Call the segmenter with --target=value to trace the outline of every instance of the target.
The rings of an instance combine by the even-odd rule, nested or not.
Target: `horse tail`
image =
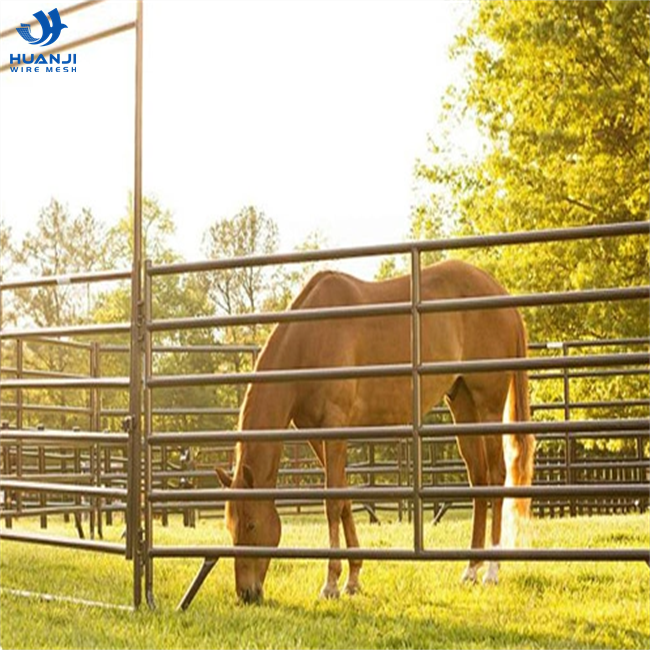
[[[504,435],[504,453],[506,464],[506,486],[530,486],[533,480],[534,466],[535,438],[533,434],[521,433]],[[504,538],[509,544],[517,546],[525,543],[523,522],[530,517],[531,498],[505,499]],[[520,370],[513,373],[509,389],[507,408],[507,420],[511,422],[525,422],[530,420],[530,413],[527,370]],[[527,342],[525,326],[520,316],[518,315],[517,347],[516,356],[524,359],[527,355]]]

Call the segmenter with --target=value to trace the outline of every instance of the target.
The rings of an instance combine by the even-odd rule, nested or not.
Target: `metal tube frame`
[[[127,324],[0,331],[0,340],[18,340],[68,336],[91,336],[108,333],[130,333],[130,376],[126,378],[39,378],[23,376],[20,362],[16,379],[3,380],[3,388],[18,392],[30,388],[130,388],[127,435],[72,432],[1,431],[2,440],[14,440],[18,448],[18,479],[0,479],[0,488],[18,492],[55,492],[76,496],[126,499],[126,545],[34,535],[3,529],[0,538],[120,554],[133,562],[133,607],[141,605],[144,578],[147,602],[153,608],[153,559],[165,557],[197,557],[208,558],[247,556],[281,557],[457,560],[476,559],[613,561],[617,560],[650,561],[649,549],[539,549],[522,551],[488,550],[427,550],[423,543],[423,503],[432,499],[510,496],[646,495],[647,483],[624,485],[538,486],[520,488],[423,487],[422,440],[439,435],[485,435],[492,425],[423,425],[419,384],[423,375],[456,372],[531,370],[619,367],[625,365],[646,367],[650,362],[650,353],[604,354],[570,357],[568,352],[556,359],[508,359],[467,362],[421,363],[420,322],[423,313],[621,300],[648,300],[649,286],[458,300],[420,301],[420,257],[423,252],[650,234],[650,222],[640,222],[536,231],[442,240],[204,261],[143,268],[142,213],[142,137],[143,25],[142,0],[136,0],[137,19],[44,52],[50,54],[81,46],[131,29],[135,30],[134,244],[131,270],[0,282],[0,314],[3,291],[74,283],[131,279],[131,320]],[[230,441],[260,439],[306,440],[315,434],[324,439],[345,434],[349,439],[390,438],[410,439],[411,486],[334,489],[291,489],[228,491],[228,499],[268,498],[309,501],[346,497],[373,501],[394,500],[396,493],[412,504],[414,549],[310,549],[223,547],[155,547],[153,537],[153,510],[161,504],[225,500],[223,491],[155,489],[151,448],[176,442]],[[380,377],[411,377],[413,422],[407,427],[368,427],[345,431],[319,430],[176,434],[156,434],[153,430],[152,390],[163,387],[280,381]],[[375,316],[392,314],[411,317],[411,363],[386,366],[323,369],[177,377],[152,376],[152,333],[189,328]],[[407,253],[411,259],[411,301],[406,303],[212,318],[173,319],[154,322],[151,312],[152,279],[158,276],[247,267],[372,256]],[[22,444],[29,440],[103,444],[128,444],[127,483],[125,488],[22,480]],[[622,421],[495,424],[493,434],[526,430],[566,437],[568,446],[574,436],[619,431],[639,436],[648,429],[648,419]],[[61,11],[61,15],[90,7],[100,0],[90,0]],[[17,398],[18,412],[22,414],[22,400]],[[5,30],[0,37],[14,32]]]
[[[270,557],[411,559],[492,559],[637,560],[650,561],[650,550],[641,549],[476,550],[427,550],[423,543],[423,503],[448,499],[472,500],[477,497],[513,496],[554,498],[570,496],[647,496],[648,484],[623,485],[533,486],[527,488],[422,486],[422,440],[428,437],[496,434],[527,432],[559,437],[572,442],[577,435],[596,435],[613,430],[625,430],[626,434],[649,430],[649,419],[596,421],[542,422],[446,425],[423,425],[422,421],[420,387],[421,375],[514,370],[559,370],[567,377],[570,369],[639,365],[645,368],[650,364],[650,352],[569,356],[567,347],[562,357],[423,363],[420,356],[420,319],[422,313],[619,300],[649,299],[650,287],[642,287],[421,302],[420,294],[420,254],[424,251],[492,245],[501,245],[647,233],[650,223],[642,223],[510,234],[445,242],[414,242],[402,245],[276,255],[161,266],[147,265],[146,274],[155,277],[171,274],[366,255],[408,252],[411,257],[411,300],[407,303],[332,308],[224,317],[146,321],[149,334],[187,328],[218,327],[265,322],[272,323],[392,315],[411,315],[411,363],[382,366],[285,370],[231,374],[183,376],[146,376],[146,394],[158,388],[205,385],[238,385],[243,383],[297,381],[370,377],[410,377],[412,385],[412,424],[408,426],[276,431],[271,430],[227,432],[155,433],[148,418],[146,446],[263,440],[302,441],[313,439],[410,439],[411,459],[410,464],[411,486],[333,489],[311,488],[286,488],[243,490],[196,489],[192,490],[149,489],[144,500],[154,506],[147,514],[164,505],[215,503],[244,499],[274,499],[278,501],[318,502],[333,498],[351,498],[364,502],[403,499],[411,504],[413,516],[413,546],[412,550],[207,547],[156,547],[152,539],[147,544],[147,564],[159,557],[201,557],[205,561],[179,607],[185,610],[219,557],[258,556]],[[153,594],[153,578],[146,586]],[[154,485],[150,477],[146,485]]]
[[[3,389],[16,390],[18,394],[17,405],[18,419],[22,418],[22,389],[60,387],[67,388],[119,388],[130,387],[131,430],[127,439],[130,450],[127,469],[128,489],[1,479],[0,487],[19,491],[46,492],[92,496],[99,498],[112,496],[127,500],[127,533],[126,546],[14,532],[6,529],[0,530],[0,538],[4,539],[120,554],[133,561],[133,602],[136,609],[140,603],[141,575],[141,517],[139,496],[142,491],[140,400],[142,383],[141,368],[142,348],[140,343],[143,325],[141,310],[142,282],[142,161],[143,13],[142,0],[136,0],[136,16],[134,20],[43,51],[44,55],[53,54],[79,47],[131,30],[135,32],[135,106],[134,181],[133,211],[134,215],[134,242],[132,268],[129,272],[121,271],[76,274],[72,276],[51,276],[46,278],[5,281],[0,278],[0,317],[3,291],[48,286],[130,279],[131,283],[132,306],[131,321],[126,325],[103,325],[79,327],[58,327],[16,331],[0,328],[0,340],[18,339],[18,346],[27,338],[57,337],[131,332],[131,369],[130,378],[84,380],[80,379],[23,379],[19,363],[17,380],[2,380]],[[24,440],[29,438],[43,440],[54,438],[90,442],[89,434],[62,436],[48,432],[11,431],[20,452]],[[90,8],[104,0],[87,0],[60,11],[61,16]],[[94,433],[95,440],[110,444],[115,443],[116,435]],[[0,32],[0,38],[16,34],[14,27]],[[0,65],[0,73],[8,70],[12,64]]]

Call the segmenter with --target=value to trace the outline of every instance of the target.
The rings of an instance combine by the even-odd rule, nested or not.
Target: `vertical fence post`
[[[2,468],[9,476],[11,473],[11,451],[9,447],[2,446]],[[0,267],[0,331],[3,327],[4,322],[3,315],[3,307],[2,270]],[[11,509],[14,498],[10,491],[5,491],[2,495],[2,503],[5,508]],[[5,525],[8,529],[12,528],[13,521],[10,516],[5,516]],[[0,375],[3,365],[3,354],[4,346],[0,343]],[[0,423],[0,428],[9,428],[9,421],[2,420]]]
[[[142,597],[142,559],[141,555],[142,523],[142,377],[142,261],[143,257],[142,222],[142,113],[143,21],[142,0],[138,0],[135,33],[135,143],[134,170],[133,219],[133,249],[131,283],[130,384],[128,431],[129,435],[127,517],[127,535],[126,556],[133,561],[133,607],[139,607]]]
[[[24,341],[21,339],[16,339],[16,378],[19,379],[23,378],[24,370]],[[22,387],[16,390],[16,429],[21,430],[24,426],[23,391]],[[22,479],[23,461],[23,440],[17,441],[16,454],[17,458],[16,463],[18,477]],[[17,491],[14,498],[16,504],[16,508],[19,513],[22,509],[23,501],[23,492]]]
[[[148,444],[148,438],[153,431],[153,410],[152,391],[148,385],[153,373],[153,336],[149,328],[153,315],[152,280],[149,270],[152,262],[148,259],[145,264],[144,285],[144,324],[145,328],[144,401],[144,507],[144,556],[145,588],[146,601],[150,609],[155,609],[153,590],[153,573],[154,567],[150,552],[153,545],[153,511],[149,495],[153,487],[153,462],[151,445]]]
[[[23,388],[16,388],[16,426],[19,431],[24,428],[24,405]],[[24,339],[16,339],[16,379],[22,379],[24,375]]]
[[[37,447],[37,457],[38,473],[44,477],[47,471],[45,448],[42,444]],[[47,529],[48,523],[48,518],[46,512],[40,515],[40,529]],[[43,509],[45,509],[47,505],[47,495],[43,493],[39,495],[39,506]]]
[[[90,392],[90,414],[89,418],[91,431],[100,431],[100,404],[99,389],[96,387],[91,387]],[[99,443],[90,447],[91,468],[95,486],[102,486],[102,481],[101,456]],[[102,508],[103,502],[101,498],[97,497],[94,500],[94,508],[91,512],[91,537],[94,530],[94,524],[96,524],[99,538],[103,538]],[[90,376],[95,379],[100,377],[99,360],[99,343],[95,341],[90,344],[89,355]]]
[[[398,487],[401,488],[403,484],[403,480],[402,476],[403,470],[403,439],[399,439],[397,442],[397,479]],[[403,507],[404,505],[402,499],[399,499],[397,508],[398,520],[401,523],[403,519]]]
[[[575,445],[569,433],[565,433],[565,480],[566,484],[571,486],[575,484],[575,472],[573,468],[573,464],[575,460]],[[563,373],[563,398],[564,420],[568,422],[571,418],[570,405],[570,377],[568,368],[564,368]],[[569,509],[571,518],[576,516],[576,501],[574,497],[569,497]],[[566,357],[569,353],[569,347],[567,343],[563,341],[562,346],[562,354]]]
[[[90,391],[90,430],[98,432],[101,430],[101,397],[100,390],[96,387],[92,387]],[[90,376],[96,380],[101,376],[100,361],[100,344],[97,342],[92,342],[90,350]]]
[[[422,479],[422,446],[420,434],[422,423],[420,366],[421,362],[421,332],[419,306],[420,302],[420,250],[414,246],[411,250],[411,357],[412,369],[411,373],[412,385],[412,424],[413,430],[412,447],[413,504],[414,550],[417,555],[423,550],[423,516],[421,499]]]
[[[12,460],[10,447],[2,445],[2,471],[8,476],[12,474]],[[14,498],[10,491],[4,491],[2,501],[3,506],[9,510],[13,507]],[[5,514],[5,525],[7,529],[11,529],[13,525],[13,520],[11,516]],[[9,429],[9,422],[3,419],[0,423],[0,429]]]

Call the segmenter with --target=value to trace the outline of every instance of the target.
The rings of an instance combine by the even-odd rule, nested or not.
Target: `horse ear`
[[[248,465],[243,465],[243,475],[246,487],[249,488],[254,488],[254,480],[253,473],[251,469]]]
[[[224,488],[230,488],[232,483],[232,479],[221,467],[216,467],[215,470],[220,482]]]

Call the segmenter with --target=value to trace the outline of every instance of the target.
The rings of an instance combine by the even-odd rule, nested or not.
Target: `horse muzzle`
[[[263,600],[263,590],[261,586],[255,586],[237,590],[237,594],[240,601],[245,604],[260,604]]]

